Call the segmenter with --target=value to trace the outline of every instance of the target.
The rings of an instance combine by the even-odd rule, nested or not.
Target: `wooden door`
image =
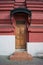
[[[22,24],[21,26],[20,24],[16,26],[16,49],[25,49],[26,47],[26,26]]]

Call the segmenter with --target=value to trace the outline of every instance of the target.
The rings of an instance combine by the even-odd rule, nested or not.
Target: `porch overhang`
[[[31,16],[31,10],[29,10],[26,8],[18,8],[11,10],[10,15],[11,17],[13,17],[11,16],[17,13],[24,13],[28,15],[30,18]]]

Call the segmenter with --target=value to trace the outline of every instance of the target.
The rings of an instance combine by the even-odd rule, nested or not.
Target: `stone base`
[[[12,60],[32,60],[32,56],[26,52],[16,52],[9,57],[11,61]]]

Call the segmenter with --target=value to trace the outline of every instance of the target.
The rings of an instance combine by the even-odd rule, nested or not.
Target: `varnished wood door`
[[[16,49],[26,49],[26,25],[20,24],[18,25],[16,25]]]

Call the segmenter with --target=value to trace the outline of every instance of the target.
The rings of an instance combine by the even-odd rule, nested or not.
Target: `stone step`
[[[13,53],[10,57],[9,56],[10,60],[32,60],[32,56],[26,52],[17,52]]]

